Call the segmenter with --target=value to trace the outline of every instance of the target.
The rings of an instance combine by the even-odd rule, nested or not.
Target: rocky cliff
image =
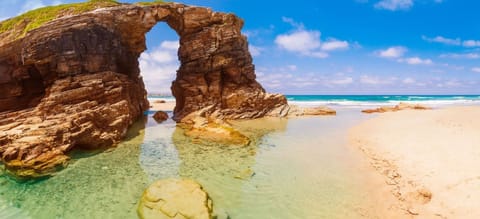
[[[15,36],[15,29],[0,34],[0,156],[7,169],[18,175],[25,176],[43,175],[66,163],[69,151],[75,147],[94,148],[115,144],[123,137],[127,129],[148,107],[145,90],[138,65],[138,57],[146,49],[145,34],[158,22],[165,22],[178,33],[180,40],[179,57],[181,64],[171,88],[177,102],[173,119],[180,121],[189,114],[201,111],[203,116],[225,119],[244,119],[261,117],[269,114],[281,112],[288,107],[284,96],[267,94],[255,78],[255,73],[246,38],[240,34],[244,22],[235,15],[213,12],[209,9],[173,3],[151,5],[136,5],[122,4],[73,15],[67,13],[21,36]]]

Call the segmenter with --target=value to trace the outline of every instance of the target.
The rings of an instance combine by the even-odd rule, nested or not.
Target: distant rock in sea
[[[373,109],[370,109],[362,110],[363,113],[376,113],[393,112],[403,110],[428,110],[432,108],[418,104],[414,104],[404,103],[402,102],[395,106],[386,106]]]
[[[302,107],[295,105],[288,105],[285,107],[281,108],[277,108],[273,116],[280,115],[284,116],[285,117],[291,117],[310,116],[327,116],[336,115],[336,111],[335,110],[325,106],[309,107]]]
[[[152,102],[159,104],[166,103],[166,101],[164,100],[156,100]]]

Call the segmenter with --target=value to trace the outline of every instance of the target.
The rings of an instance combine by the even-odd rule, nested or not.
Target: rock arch
[[[138,58],[145,49],[145,34],[158,22],[165,22],[180,35],[180,47],[178,53],[181,64],[171,88],[178,103],[174,111],[174,119],[179,122],[188,114],[201,111],[203,115],[224,119],[241,119],[256,118],[281,112],[288,107],[284,96],[268,94],[256,80],[246,37],[241,34],[242,20],[232,14],[213,12],[209,9],[173,3],[145,6],[124,4],[116,7],[104,8],[74,16],[59,18],[27,33],[25,37],[18,39],[6,36],[10,33],[0,33],[0,80],[0,158],[9,170],[20,176],[36,176],[45,174],[66,163],[69,158],[66,153],[74,147],[95,148],[115,144],[124,136],[128,127],[148,109],[145,90],[138,65]]]

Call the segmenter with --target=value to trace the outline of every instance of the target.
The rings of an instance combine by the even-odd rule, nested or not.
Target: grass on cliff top
[[[163,3],[166,1],[160,0],[152,0],[154,1],[144,2],[138,2],[134,4],[137,4],[146,6],[153,5]]]
[[[68,14],[73,15],[94,10],[98,8],[115,6],[121,4],[114,0],[91,0],[81,3],[76,3],[66,4],[54,6],[50,6],[33,10],[25,13],[16,17],[9,19],[0,23],[0,34],[9,31],[14,30],[14,32],[20,33],[18,37],[23,37],[29,31],[35,29],[52,20],[56,18],[60,15]],[[23,30],[19,29],[17,32],[16,28],[23,28]]]
[[[9,31],[13,31],[13,33],[19,35],[15,38],[20,38],[25,36],[27,32],[37,28],[48,22],[53,20],[58,17],[64,15],[74,15],[79,14],[90,11],[100,8],[116,6],[122,4],[115,0],[87,0],[86,2],[65,4],[54,6],[49,6],[33,10],[25,13],[13,18],[0,22],[0,34]],[[147,6],[158,4],[166,2],[162,0],[153,0],[146,2],[137,2],[136,4]]]

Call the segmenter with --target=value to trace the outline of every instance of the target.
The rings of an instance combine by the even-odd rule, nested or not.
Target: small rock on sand
[[[157,111],[153,116],[154,119],[159,123],[163,122],[169,118],[167,117],[169,117],[167,113],[162,111]]]
[[[154,103],[160,104],[165,103],[167,102],[164,100],[155,100]]]

